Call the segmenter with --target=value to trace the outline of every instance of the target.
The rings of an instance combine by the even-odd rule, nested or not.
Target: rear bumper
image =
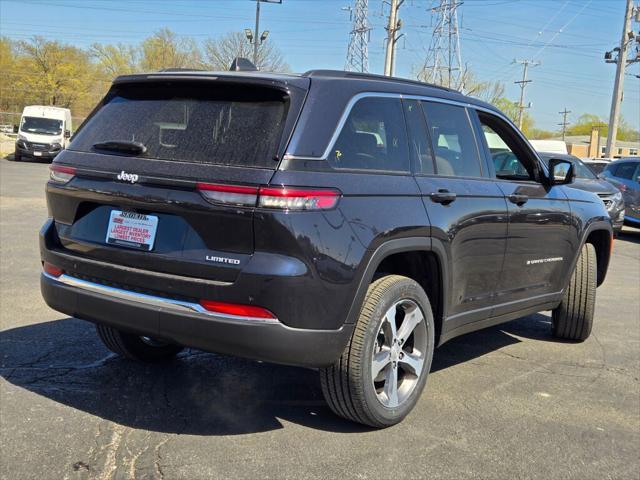
[[[67,276],[58,278],[41,274],[41,291],[44,299],[51,308],[74,317],[110,326],[141,335],[159,338],[207,351],[284,364],[308,367],[321,367],[331,365],[340,355],[353,329],[353,325],[345,325],[337,330],[315,330],[291,328],[275,320],[266,321],[254,319],[236,318],[199,311],[196,306],[187,302],[176,302],[170,299],[116,289]]]

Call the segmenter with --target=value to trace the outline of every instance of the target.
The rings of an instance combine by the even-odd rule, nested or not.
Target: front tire
[[[370,285],[358,320],[351,338],[339,360],[333,365],[320,371],[322,391],[331,410],[341,417],[366,425],[379,428],[391,426],[403,420],[414,407],[425,385],[432,361],[434,346],[434,322],[429,299],[418,283],[406,277],[395,275],[390,275],[378,279]]]
[[[97,324],[96,329],[99,337],[107,348],[113,352],[128,359],[133,360],[147,362],[157,362],[169,359],[173,357],[183,349],[182,346],[163,342],[146,337],[139,336],[116,329],[105,325]]]
[[[14,161],[18,162],[22,161],[22,157],[18,150],[16,150],[14,154]]]
[[[589,336],[592,329],[595,305],[597,278],[597,263],[595,247],[588,243],[583,246],[574,271],[568,286],[563,295],[562,302],[552,313],[553,334],[558,338],[577,341],[585,341]]]

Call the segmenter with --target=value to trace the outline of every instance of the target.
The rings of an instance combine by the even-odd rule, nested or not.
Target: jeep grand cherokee
[[[255,72],[177,72],[121,76],[78,131],[69,148],[56,157],[46,189],[50,218],[41,230],[42,294],[51,308],[96,323],[98,335],[109,349],[131,359],[154,361],[169,358],[186,346],[272,362],[318,368],[323,392],[331,409],[340,416],[378,428],[395,424],[410,412],[424,388],[435,347],[458,335],[544,310],[552,310],[552,332],[559,338],[581,341],[590,336],[596,289],[605,279],[612,243],[611,220],[597,195],[565,186],[573,177],[571,162],[552,158],[545,166],[513,123],[493,106],[444,88],[406,80],[334,71],[311,71],[298,76]],[[509,151],[511,162],[497,170],[493,156]],[[500,150],[488,148],[500,139]]]

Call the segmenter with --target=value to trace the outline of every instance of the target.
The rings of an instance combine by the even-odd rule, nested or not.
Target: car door
[[[403,100],[415,170],[415,177],[420,189],[424,205],[430,219],[432,241],[436,250],[440,249],[447,274],[445,278],[444,319],[443,332],[458,329],[471,322],[480,321],[489,317],[502,266],[507,234],[507,209],[503,194],[492,179],[487,177],[466,107],[444,103],[410,100]]]
[[[495,298],[496,306],[491,316],[497,316],[552,301],[563,289],[575,256],[575,228],[572,224],[569,201],[563,186],[549,186],[542,181],[544,172],[536,154],[531,150],[522,136],[508,122],[496,115],[483,111],[475,111],[476,125],[480,133],[488,168],[505,198],[509,214],[507,242],[504,265]]]

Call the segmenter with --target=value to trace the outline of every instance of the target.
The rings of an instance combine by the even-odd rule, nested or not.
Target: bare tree
[[[464,93],[489,103],[494,104],[501,98],[504,96],[505,89],[504,84],[498,81],[486,81],[478,80],[470,71],[465,70],[463,77]]]
[[[253,47],[242,32],[232,32],[218,38],[206,40],[204,44],[205,59],[205,63],[207,67],[213,70],[227,70],[235,58],[242,57],[253,60]],[[285,61],[282,54],[276,46],[268,41],[264,41],[258,48],[257,66],[260,70],[271,71],[286,72],[290,70],[289,66]]]

